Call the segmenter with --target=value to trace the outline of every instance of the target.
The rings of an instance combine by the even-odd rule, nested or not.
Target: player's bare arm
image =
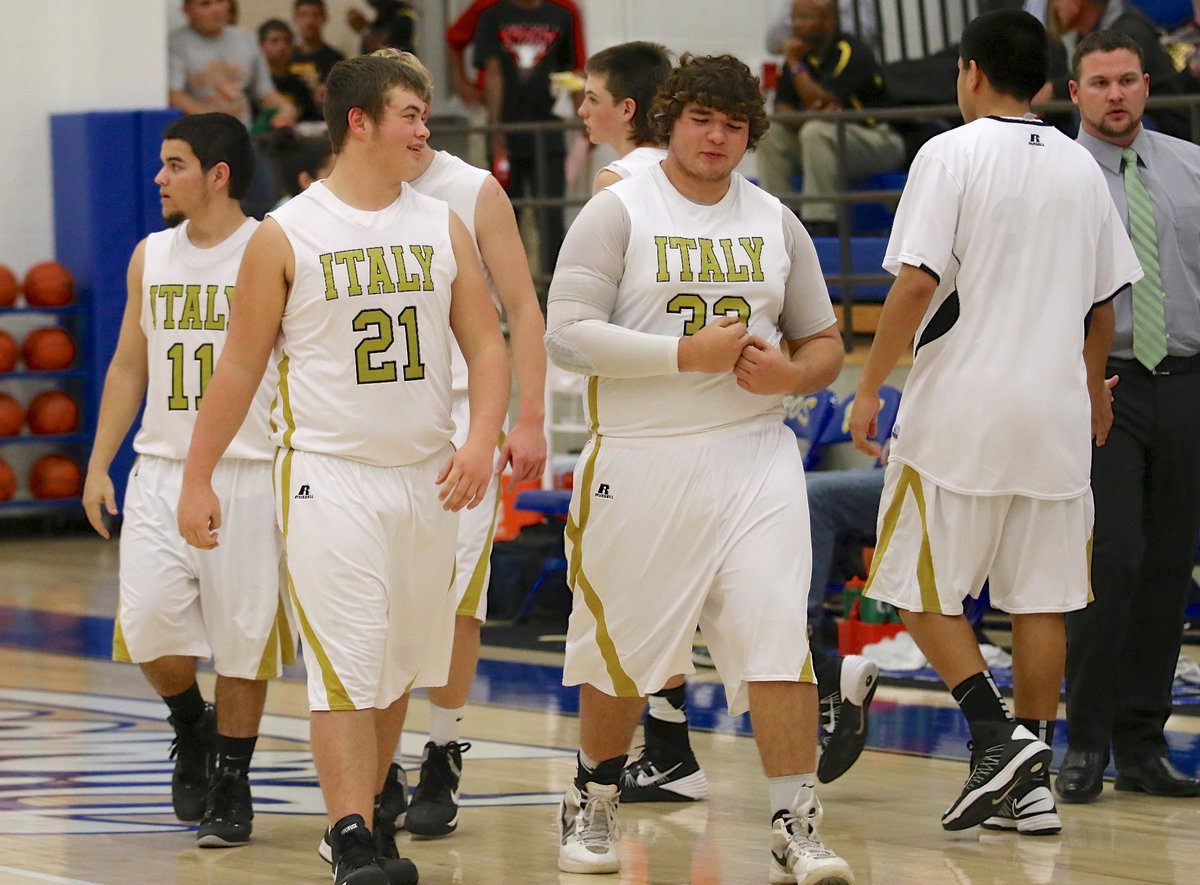
[[[905,263],[901,268],[886,297],[875,336],[858,385],[849,420],[851,436],[856,448],[877,458],[881,449],[868,438],[877,433],[878,392],[903,351],[910,345],[937,288],[937,279],[926,270]]]
[[[1112,402],[1113,398],[1112,389],[1118,381],[1117,375],[1106,381],[1105,374],[1107,357],[1110,351],[1115,325],[1115,313],[1112,300],[1093,307],[1084,346],[1084,358],[1088,387],[1091,403],[1091,427],[1096,446],[1104,446],[1113,422]]]
[[[482,499],[493,472],[493,454],[507,409],[510,387],[508,359],[497,315],[486,288],[481,266],[469,233],[460,219],[450,212],[451,235],[458,271],[452,286],[450,325],[468,366],[468,390],[470,425],[466,442],[443,466],[436,481],[441,487],[439,498],[447,511],[474,508]]]
[[[678,368],[680,372],[696,371],[711,374],[719,374],[732,371],[750,339],[746,325],[735,316],[722,316],[707,324],[696,334],[678,339]]]
[[[504,96],[503,75],[499,59],[493,57],[485,62],[484,95],[488,122],[494,124],[500,123]],[[507,155],[507,146],[505,132],[496,131],[489,134],[489,142],[494,161]]]
[[[545,323],[526,261],[521,259],[524,253],[514,211],[506,194],[495,178],[490,177],[485,180],[476,202],[475,225],[479,247],[484,263],[491,273],[508,321],[512,358],[518,388],[519,402],[517,418],[506,437],[495,470],[499,473],[511,462],[513,484],[538,479],[544,470],[547,452],[544,424],[544,391],[546,368],[546,356],[542,341],[545,331]]]
[[[221,526],[220,504],[210,485],[215,466],[242,425],[264,373],[281,324],[288,288],[294,271],[292,249],[280,226],[268,217],[249,239],[238,273],[227,339],[198,412],[184,472],[178,512],[179,532],[190,545],[206,550],[217,546],[216,530]]]
[[[611,170],[603,169],[595,176],[593,187],[593,195],[607,187],[621,180],[621,176]]]
[[[823,388],[836,379],[844,359],[844,349],[836,323],[817,333],[787,342],[791,358],[759,336],[751,336],[734,366],[734,374],[740,388],[759,395],[808,394]]]
[[[104,539],[111,535],[103,520],[103,512],[115,516],[117,512],[114,487],[109,472],[111,462],[137,416],[148,382],[147,342],[140,323],[142,303],[142,283],[146,245],[145,239],[135,249],[127,269],[127,298],[115,352],[106,374],[98,415],[96,433],[88,464],[81,500],[89,522]]]

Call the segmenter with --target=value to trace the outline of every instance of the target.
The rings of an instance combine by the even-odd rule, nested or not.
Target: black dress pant
[[[1171,689],[1180,646],[1187,591],[1200,528],[1200,371],[1155,376],[1124,361],[1109,365],[1108,373],[1122,376],[1114,392],[1114,424],[1106,445],[1093,449],[1092,485],[1095,502],[1095,527],[1091,577],[1094,600],[1086,609],[1067,614],[1068,648],[1066,669],[1068,737],[1072,750],[1112,750],[1118,767],[1167,751],[1163,728],[1172,708]]]

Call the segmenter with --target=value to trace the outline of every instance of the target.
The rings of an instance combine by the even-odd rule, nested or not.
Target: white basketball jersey
[[[715,205],[702,205],[686,199],[671,184],[659,166],[607,188],[624,203],[631,224],[624,269],[609,322],[628,329],[676,337],[694,334],[719,315],[740,315],[752,333],[777,346],[782,338],[779,325],[791,263],[783,235],[782,203],[735,173],[725,197]],[[592,377],[585,400],[590,420],[600,433],[618,436],[648,436],[690,433],[726,426],[765,414],[778,413],[782,420],[781,397],[759,396],[740,389],[732,373],[712,374],[689,372],[634,378]],[[813,293],[829,310],[827,293]]]
[[[601,171],[609,171],[623,179],[639,173],[659,164],[666,158],[667,152],[665,148],[643,146],[639,147],[604,167]]]
[[[490,173],[469,164],[457,157],[444,151],[437,151],[431,164],[422,175],[409,184],[419,193],[446,202],[461,219],[468,229],[479,253],[475,222],[476,205],[481,188]],[[452,370],[453,390],[465,393],[468,385],[466,361],[452,335]],[[498,313],[503,311],[490,273],[484,265],[484,272],[489,291]],[[524,260],[522,255],[515,260]]]
[[[134,450],[141,454],[182,460],[186,457],[199,405],[225,342],[237,273],[245,246],[259,222],[249,218],[232,235],[214,247],[202,249],[193,245],[188,238],[189,223],[151,234],[146,241],[142,288],[141,325],[148,344],[148,385],[142,423],[134,441]],[[222,457],[267,460],[274,456],[275,446],[269,440],[268,419],[276,378],[272,367],[260,385],[244,423]]]
[[[362,211],[344,204],[319,182],[271,214],[291,242],[296,270],[284,312],[278,349],[279,391],[272,414],[272,439],[282,447],[342,457],[380,466],[398,466],[422,461],[447,445],[452,436],[449,314],[452,282],[457,271],[450,235],[448,204],[420,195],[406,185],[394,203],[381,211]]]

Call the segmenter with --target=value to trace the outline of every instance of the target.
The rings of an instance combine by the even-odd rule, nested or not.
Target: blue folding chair
[[[784,422],[793,432],[804,449],[804,466],[806,470],[813,469],[819,459],[818,442],[833,420],[838,408],[837,396],[827,388],[814,394],[802,396],[792,395],[784,397],[785,416]]]

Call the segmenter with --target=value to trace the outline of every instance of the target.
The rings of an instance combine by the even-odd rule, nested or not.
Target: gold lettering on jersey
[[[700,269],[697,275],[697,281],[704,282],[726,282],[726,277],[714,250],[712,240],[699,237],[698,242],[700,257]]]
[[[406,264],[405,255],[405,246],[392,246],[391,250],[395,259],[398,274],[396,291],[403,292],[420,291],[422,283],[420,274],[409,275]]]
[[[163,319],[161,328],[165,330],[172,330],[176,328],[174,314],[175,298],[183,296],[183,286],[179,284],[162,284],[158,286],[158,296],[164,300],[164,308],[162,312]]]
[[[344,250],[333,253],[333,262],[342,264],[346,268],[347,282],[346,294],[351,297],[361,295],[362,291],[358,273],[358,263],[367,261],[363,249],[354,249],[352,250]]]
[[[181,313],[176,326],[182,330],[203,330],[203,323],[200,310],[200,284],[190,284],[185,287],[185,299]]]
[[[667,258],[667,243],[668,237],[659,235],[654,237],[657,253],[657,263],[658,271],[656,277],[656,282],[669,282],[671,278],[668,267]]]
[[[740,237],[738,240],[739,244],[744,248],[751,262],[752,268],[752,273],[751,277],[752,281],[759,282],[764,280],[761,262],[761,255],[764,241],[762,237]]]
[[[420,265],[423,277],[422,289],[425,291],[433,291],[431,265],[434,253],[433,247],[428,245],[410,245],[409,248],[417,260]]]
[[[157,328],[157,303],[158,285],[151,285],[148,290],[149,302],[149,306],[151,314],[152,328]]]
[[[335,285],[333,271],[333,253],[321,253],[319,257],[322,269],[325,285],[325,300],[336,300],[338,294]]]
[[[204,329],[211,331],[224,331],[226,327],[226,315],[218,310],[216,300],[221,288],[215,284],[208,284],[206,291],[207,299],[204,320]],[[232,307],[234,286],[225,286],[225,292],[227,304]]]
[[[384,249],[380,247],[369,247],[366,251],[369,264],[370,279],[366,290],[368,295],[377,295],[385,293],[394,293],[396,289],[391,277],[390,271],[386,262]]]
[[[690,250],[697,249],[697,243],[694,238],[670,237],[668,241],[669,248],[674,249],[678,252],[681,266],[678,278],[679,282],[691,282],[695,281],[692,270]]]
[[[719,241],[726,260],[726,282],[744,282],[750,280],[749,266],[737,264],[733,251],[733,241],[729,238],[721,238]]]

